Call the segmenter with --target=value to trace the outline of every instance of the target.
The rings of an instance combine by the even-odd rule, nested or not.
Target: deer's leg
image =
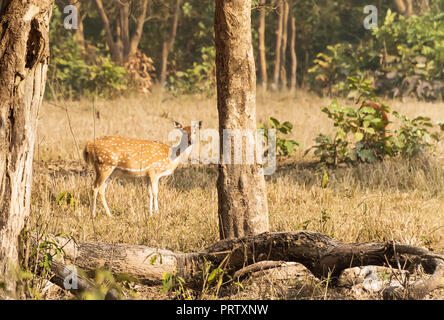
[[[157,211],[158,211],[158,187],[159,177],[153,177],[155,178],[151,179],[151,185],[152,193],[154,197],[154,210]],[[150,208],[151,206],[151,199],[153,198],[150,198]]]
[[[100,187],[99,191],[99,195],[102,201],[102,203],[108,216],[111,217],[112,217],[112,215],[106,201],[105,195],[105,191],[107,186],[107,182],[106,182]]]
[[[93,200],[92,213],[94,218],[95,216],[95,211],[97,195],[99,194],[103,204],[106,212],[108,216],[112,217],[105,198],[105,192],[108,178],[110,177],[114,169],[114,168],[105,167],[101,166],[103,167],[97,167],[96,172],[96,180],[93,187]]]
[[[152,216],[153,212],[153,193],[151,185],[151,181],[148,185],[148,189],[150,200],[150,216]]]

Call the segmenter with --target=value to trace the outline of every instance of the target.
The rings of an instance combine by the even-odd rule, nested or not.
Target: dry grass
[[[172,119],[189,124],[191,120],[202,120],[205,128],[217,128],[218,120],[215,100],[199,96],[171,97],[165,94],[155,93],[142,97],[133,96],[112,101],[96,101],[95,106],[101,117],[94,120],[91,101],[57,103],[68,108],[72,134],[65,110],[45,102],[40,112],[38,141],[35,157],[36,161],[32,201],[31,228],[43,228],[50,233],[65,232],[81,240],[134,243],[180,251],[192,251],[201,249],[218,240],[216,179],[217,172],[214,166],[182,167],[173,176],[162,178],[159,197],[160,213],[150,219],[147,186],[140,180],[133,181],[113,179],[107,190],[107,201],[115,218],[107,218],[99,203],[97,218],[93,221],[90,216],[88,192],[93,179],[93,173],[83,171],[77,147],[81,150],[87,140],[104,135],[120,135],[145,139],[156,139],[166,142]],[[302,150],[282,163],[275,174],[266,178],[267,183],[271,230],[291,230],[306,229],[325,233],[345,242],[398,240],[410,244],[427,247],[444,253],[444,171],[440,161],[444,154],[439,144],[436,155],[411,161],[389,160],[376,164],[329,171],[329,183],[326,189],[320,188],[322,173],[306,164],[313,160],[309,155],[304,158]],[[301,92],[295,99],[285,92],[268,95],[258,94],[257,119],[259,124],[271,116],[294,123],[293,137],[306,148],[313,145],[313,140],[320,132],[329,133],[334,129],[320,108],[329,104],[330,99],[323,99]],[[426,115],[437,121],[444,119],[444,103],[437,103],[386,101],[392,108],[408,115]],[[63,191],[71,193],[76,201],[75,207],[56,200]],[[54,170],[53,166],[60,166],[62,170]]]

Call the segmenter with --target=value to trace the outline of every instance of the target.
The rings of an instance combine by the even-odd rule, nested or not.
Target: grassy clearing
[[[203,120],[204,128],[218,128],[216,100],[199,96],[172,97],[158,93],[142,97],[132,97],[110,101],[96,101],[95,106],[101,118],[93,120],[92,101],[58,102],[60,106],[67,107],[73,134],[70,130],[66,110],[45,102],[40,112],[38,139],[30,223],[30,228],[40,228],[51,233],[66,232],[79,240],[134,243],[180,251],[190,251],[202,249],[218,240],[216,179],[218,170],[213,166],[180,167],[173,176],[161,179],[159,198],[160,213],[150,219],[148,190],[143,180],[113,180],[107,190],[107,199],[114,218],[107,218],[99,202],[97,218],[92,221],[89,211],[89,189],[93,179],[92,169],[84,170],[84,164],[80,162],[76,144],[81,151],[87,140],[104,135],[121,135],[146,139],[156,139],[166,142],[172,119],[188,124],[193,120]],[[304,229],[326,233],[344,242],[396,240],[444,252],[444,171],[442,165],[443,150],[440,143],[435,154],[415,160],[389,160],[376,164],[328,171],[329,182],[327,188],[321,188],[322,172],[310,164],[314,159],[300,151],[290,158],[280,161],[277,172],[267,178],[271,231]],[[294,129],[291,137],[301,143],[305,148],[310,147],[319,132],[328,133],[334,129],[319,109],[329,103],[331,99],[322,99],[302,92],[295,99],[284,93],[258,95],[257,123],[264,122],[270,116],[294,123]],[[410,116],[427,115],[434,121],[444,120],[444,103],[437,103],[386,101],[392,108]],[[75,204],[57,198],[66,190],[75,200]]]

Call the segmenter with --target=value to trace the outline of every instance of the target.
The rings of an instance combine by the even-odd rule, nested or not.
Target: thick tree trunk
[[[258,36],[259,44],[259,59],[260,81],[261,85],[266,91],[268,81],[267,68],[266,53],[265,40],[266,22],[265,17],[266,19],[266,11],[264,7],[265,3],[265,0],[260,0],[259,5],[260,3],[259,16]]]
[[[281,51],[283,24],[283,0],[276,0],[278,1],[276,25],[276,38],[274,66],[273,80],[272,89],[277,90],[279,86],[279,79],[281,63]]]
[[[282,88],[287,88],[287,83],[286,62],[286,58],[288,34],[288,27],[289,9],[289,5],[288,0],[284,0],[283,3],[283,10],[282,37],[281,51],[280,66],[280,79],[282,86]]]
[[[441,282],[444,272],[444,255],[411,246],[391,242],[383,243],[357,243],[345,244],[320,233],[303,231],[293,232],[269,232],[243,238],[222,240],[200,252],[180,253],[137,245],[75,242],[64,238],[53,238],[66,252],[65,263],[71,263],[88,271],[93,271],[98,268],[105,268],[116,274],[125,274],[136,277],[141,281],[149,284],[160,283],[165,272],[183,277],[188,285],[197,287],[201,286],[203,265],[210,262],[214,268],[221,267],[226,275],[237,278],[255,270],[279,266],[277,262],[297,262],[302,264],[314,275],[319,278],[326,277],[336,280],[344,269],[365,265],[392,266],[396,268],[400,265],[411,268],[420,264],[431,277],[421,279],[405,288],[395,288],[389,287],[384,290],[384,298],[420,299],[433,290],[444,286]]]
[[[220,235],[222,239],[260,233],[269,230],[268,217],[268,206],[263,168],[258,165],[254,161],[247,163],[246,147],[256,149],[256,77],[251,32],[251,1],[233,0],[217,0],[215,14],[215,33],[217,88],[217,101],[219,117],[219,124],[221,149],[224,159],[219,167],[219,176],[217,181],[219,224]],[[224,135],[228,133],[227,129],[233,134],[238,130],[248,133],[250,137],[244,147],[243,142],[241,147],[242,159],[241,164],[236,164],[228,160],[234,153],[234,143],[230,143]]]
[[[179,18],[181,5],[181,0],[175,0],[175,7],[170,30],[168,37],[163,43],[162,51],[160,75],[160,83],[163,87],[166,81],[167,69],[168,57],[173,47],[176,35]]]
[[[293,5],[291,5],[289,10],[290,18],[290,30],[291,32],[290,45],[291,63],[290,90],[293,94],[296,90],[297,84],[297,66],[296,45],[296,19],[293,12]]]
[[[32,166],[38,111],[43,99],[49,55],[49,23],[52,10],[52,0],[31,0],[26,2],[19,0],[3,0],[0,18],[0,150],[0,278],[5,278],[9,288],[13,289],[15,285],[13,280],[12,269],[18,267],[18,255],[17,247],[19,234],[23,228],[25,218],[29,215],[32,177]]]

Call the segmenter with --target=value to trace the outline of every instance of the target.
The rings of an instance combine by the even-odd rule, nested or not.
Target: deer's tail
[[[92,144],[88,142],[83,150],[83,157],[84,161],[88,164],[92,164],[94,160],[93,155],[93,146]]]

